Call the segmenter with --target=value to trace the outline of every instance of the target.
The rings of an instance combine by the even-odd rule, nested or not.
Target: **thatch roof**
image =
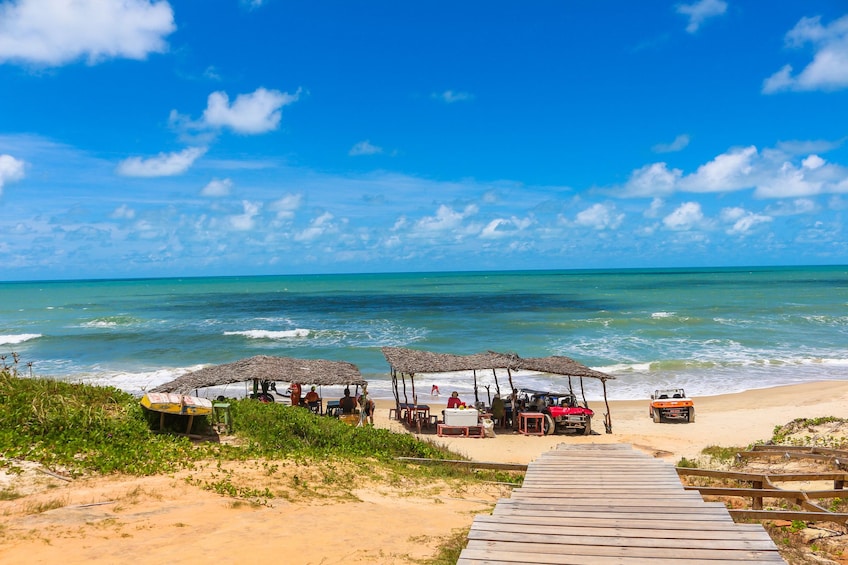
[[[449,372],[467,370],[495,369],[526,370],[567,376],[590,377],[605,381],[616,377],[592,369],[570,358],[563,356],[553,356],[541,358],[522,358],[512,353],[508,354],[493,352],[465,355],[443,354],[397,347],[383,347],[382,351],[389,365],[396,371],[408,374]]]
[[[172,381],[151,389],[151,392],[172,392],[185,394],[195,389],[249,381],[256,379],[264,381],[277,381],[310,385],[330,386],[337,385],[362,385],[366,383],[357,367],[347,362],[290,358],[260,355],[230,363],[208,367],[183,375]]]

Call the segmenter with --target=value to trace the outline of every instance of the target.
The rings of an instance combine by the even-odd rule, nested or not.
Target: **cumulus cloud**
[[[242,201],[243,213],[241,214],[229,216],[228,219],[229,226],[236,231],[246,231],[254,229],[255,225],[255,219],[258,215],[261,209],[261,204],[246,201]]]
[[[811,43],[815,50],[812,61],[797,74],[793,75],[792,65],[785,65],[763,82],[762,92],[768,94],[788,90],[802,91],[821,90],[836,90],[848,87],[848,14],[826,25],[822,25],[820,16],[802,18],[785,36],[785,44],[791,48],[799,48]]]
[[[823,166],[824,162],[813,161],[814,169],[804,166],[798,168],[787,162],[783,163],[780,168],[761,181],[756,188],[755,195],[762,198],[777,198],[810,196],[818,194],[823,190],[823,181],[809,178],[808,173]]]
[[[521,219],[514,216],[510,218],[498,218],[491,221],[483,228],[479,236],[484,239],[494,239],[514,235],[518,232],[528,228],[534,221],[530,218]]]
[[[731,191],[751,187],[754,181],[751,177],[753,169],[752,161],[758,155],[756,147],[751,146],[745,148],[733,149],[716,157],[711,161],[699,167],[696,172],[682,179],[680,184],[683,189],[693,192],[716,192]]]
[[[168,1],[130,0],[18,0],[0,4],[0,60],[56,66],[84,58],[91,64],[114,58],[145,59],[148,54],[165,52],[168,46],[164,38],[176,30],[172,9]]]
[[[634,171],[623,189],[622,197],[643,197],[664,196],[673,193],[679,180],[684,173],[678,169],[669,169],[666,163],[662,162],[648,165]]]
[[[732,207],[721,210],[720,217],[723,221],[731,224],[726,233],[730,235],[746,235],[757,225],[773,221],[772,217],[766,215],[758,214],[748,211],[740,207]]]
[[[311,221],[309,226],[294,236],[295,241],[312,241],[327,233],[338,231],[333,221],[334,217],[330,212],[325,212]]]
[[[252,93],[238,95],[231,105],[228,95],[224,92],[218,91],[209,94],[206,107],[199,127],[216,128],[229,128],[238,133],[247,134],[256,134],[268,132],[277,128],[281,120],[281,108],[298,101],[300,90],[294,94],[285,93],[275,90],[270,90],[259,88]],[[174,115],[172,111],[172,121]]]
[[[449,104],[459,102],[472,100],[475,97],[471,94],[466,92],[456,92],[452,90],[447,90],[440,93],[433,93],[431,97]]]
[[[365,140],[357,143],[350,149],[349,154],[351,156],[356,156],[380,154],[384,151],[381,147],[371,144],[369,140]]]
[[[131,157],[121,162],[117,169],[118,174],[136,177],[158,177],[179,175],[188,170],[195,161],[206,152],[206,148],[192,147],[176,153],[161,153],[154,157],[146,159],[139,157]]]
[[[657,153],[666,153],[682,151],[690,142],[690,136],[686,134],[679,135],[670,143],[665,144],[663,143],[653,146],[652,150]]]
[[[691,4],[681,4],[676,6],[676,12],[688,17],[688,24],[685,30],[689,33],[695,33],[705,21],[711,18],[722,15],[726,12],[727,4],[724,0],[700,0]]]
[[[478,209],[476,205],[470,205],[461,211],[457,211],[446,205],[440,205],[435,215],[421,218],[416,224],[416,229],[425,232],[441,232],[451,230],[455,230],[461,227],[464,220],[468,217],[477,213]]]
[[[684,231],[698,228],[703,225],[705,219],[700,204],[696,202],[685,202],[667,216],[663,218],[663,224],[669,229],[677,231]]]
[[[617,213],[614,206],[597,203],[589,208],[578,213],[575,220],[576,224],[581,226],[588,227],[596,230],[615,229],[620,226],[624,218],[624,213]]]
[[[131,208],[124,204],[114,210],[110,216],[111,218],[116,219],[133,219],[135,216],[135,211]]]
[[[15,158],[7,154],[0,154],[0,195],[2,195],[3,188],[6,183],[19,180],[24,177],[25,162]]]
[[[232,180],[228,178],[223,179],[212,179],[201,191],[201,195],[209,197],[221,197],[229,195],[233,184]]]
[[[300,207],[302,200],[302,194],[288,194],[277,200],[272,203],[269,208],[276,213],[278,219],[292,219],[296,210]]]

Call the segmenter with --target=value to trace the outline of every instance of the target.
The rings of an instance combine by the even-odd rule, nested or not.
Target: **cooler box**
[[[444,414],[444,424],[450,426],[477,426],[479,412],[474,409],[445,409]]]

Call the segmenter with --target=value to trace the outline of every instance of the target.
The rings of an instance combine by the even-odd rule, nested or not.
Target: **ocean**
[[[16,282],[0,283],[0,353],[10,365],[13,351],[19,355],[18,373],[113,386],[139,395],[188,371],[259,354],[347,361],[358,365],[375,397],[391,398],[390,369],[379,348],[398,346],[463,355],[491,350],[531,357],[565,355],[616,378],[606,383],[610,399],[646,399],[655,388],[682,387],[694,397],[797,383],[848,379],[848,266],[788,267],[477,272],[189,278]],[[426,399],[434,383],[444,396],[454,389],[467,398],[474,386],[471,373],[416,375],[416,386]],[[567,390],[567,377],[520,372],[512,376],[516,387]],[[495,392],[495,378],[504,388],[507,373],[478,374],[481,397]],[[231,397],[247,393],[247,385],[235,383],[222,392]],[[586,397],[601,399],[600,385],[587,379]]]

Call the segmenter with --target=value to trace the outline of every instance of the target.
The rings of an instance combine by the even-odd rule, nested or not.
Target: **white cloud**
[[[209,197],[221,197],[229,195],[233,184],[232,180],[228,178],[223,179],[212,179],[201,191],[201,195]]]
[[[25,162],[15,158],[7,154],[0,154],[0,195],[2,195],[3,188],[6,183],[19,180],[24,177],[25,167]]]
[[[300,207],[302,200],[302,194],[289,194],[273,202],[269,207],[272,211],[276,212],[278,219],[290,219],[294,217],[294,212]]]
[[[810,155],[802,161],[802,166],[807,169],[811,170],[815,170],[820,168],[825,165],[826,161],[817,155],[813,154],[814,155]]]
[[[494,239],[512,235],[527,228],[534,223],[531,217],[522,219],[514,216],[508,219],[504,218],[498,218],[491,221],[481,230],[480,237],[484,239]]]
[[[113,211],[110,217],[114,219],[133,219],[135,216],[135,211],[131,208],[130,208],[125,204],[117,208]]]
[[[90,64],[114,58],[144,59],[150,53],[161,53],[168,49],[164,38],[176,30],[171,6],[167,1],[131,0],[17,0],[0,5],[0,61],[14,61],[55,66],[83,58]]]
[[[247,201],[242,201],[243,210],[242,214],[230,216],[228,220],[230,227],[237,231],[245,231],[252,230],[255,226],[255,219],[261,209],[261,204],[259,204]]]
[[[648,209],[643,212],[643,215],[648,218],[658,218],[664,205],[665,204],[663,199],[656,197],[652,199],[652,201]]]
[[[281,121],[281,109],[285,106],[293,103],[298,100],[300,91],[293,94],[283,93],[276,90],[270,90],[259,88],[251,94],[239,94],[231,105],[226,92],[219,91],[213,92],[208,96],[207,107],[203,113],[202,124],[208,127],[219,128],[228,127],[239,133],[248,134],[264,133],[276,129]]]
[[[350,149],[349,154],[351,156],[371,155],[376,154],[382,153],[384,151],[381,147],[371,144],[369,140],[365,140],[357,143]]]
[[[653,146],[652,150],[657,153],[664,153],[677,152],[682,150],[690,144],[690,136],[686,134],[679,135],[670,143],[665,144],[661,143]]]
[[[464,219],[477,213],[478,209],[476,205],[470,205],[461,211],[457,211],[446,205],[440,205],[435,216],[422,217],[416,224],[416,229],[425,232],[441,232],[460,228]]]
[[[576,217],[576,224],[598,230],[611,229],[615,229],[620,226],[625,216],[623,213],[617,213],[614,206],[597,203],[589,208],[578,213]]]
[[[724,0],[700,0],[691,4],[681,4],[676,7],[677,13],[688,16],[689,20],[686,31],[690,33],[695,33],[704,22],[710,18],[722,15],[726,12],[727,4]]]
[[[155,157],[144,159],[137,157],[128,158],[119,164],[117,170],[118,174],[137,177],[153,177],[172,176],[184,173],[196,160],[206,152],[206,148],[192,147],[177,153],[161,153]]]
[[[695,202],[685,202],[663,219],[663,224],[668,228],[677,231],[684,231],[699,227],[704,223],[704,217],[699,203]]]
[[[459,102],[472,100],[475,97],[471,94],[466,92],[456,92],[452,90],[447,90],[441,93],[436,93],[432,94],[433,98],[437,99],[449,104]]]
[[[756,214],[739,207],[724,208],[720,214],[721,220],[733,224],[725,231],[730,235],[744,235],[750,232],[756,225],[773,221],[772,217],[766,215]]]
[[[313,219],[308,227],[295,235],[294,239],[298,241],[312,241],[325,234],[337,231],[336,227],[331,221],[335,218],[330,212],[325,212],[320,216]]]
[[[696,172],[682,179],[680,185],[682,189],[693,192],[720,192],[731,191],[750,187],[754,184],[751,175],[753,170],[752,161],[757,155],[756,147],[751,146],[744,148],[731,150],[718,156],[711,161],[699,167]]]
[[[682,171],[678,169],[669,170],[666,163],[654,163],[633,171],[630,178],[624,187],[622,196],[629,197],[647,197],[668,195],[675,191],[677,183],[682,176]]]
[[[823,185],[822,181],[812,180],[807,177],[808,168],[797,168],[788,162],[784,162],[778,170],[770,174],[768,178],[762,180],[756,188],[755,195],[762,198],[777,198],[811,196],[822,192]]]
[[[848,88],[848,16],[843,16],[826,26],[822,26],[820,16],[803,18],[785,35],[785,42],[788,47],[798,48],[810,43],[816,49],[812,60],[798,75],[792,76],[792,65],[786,65],[764,81],[762,92],[768,94],[786,90],[806,91],[815,90],[835,90]]]

